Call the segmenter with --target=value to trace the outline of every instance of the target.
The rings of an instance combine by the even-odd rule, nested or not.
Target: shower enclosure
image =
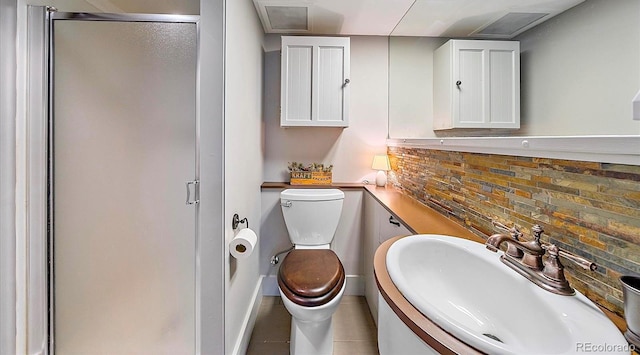
[[[43,127],[48,145],[47,192],[49,321],[49,351],[60,354],[77,353],[192,354],[196,352],[198,311],[197,292],[198,267],[197,263],[199,196],[199,120],[198,109],[199,32],[197,16],[64,13],[40,8],[30,8],[30,19],[41,15],[45,21],[42,30],[48,64],[44,71],[48,80],[47,126]]]

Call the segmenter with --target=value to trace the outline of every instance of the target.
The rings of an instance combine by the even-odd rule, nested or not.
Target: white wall
[[[209,0],[200,2],[200,96],[199,100],[200,112],[200,206],[198,245],[200,275],[197,281],[199,285],[197,303],[201,308],[195,319],[199,322],[199,342],[196,349],[200,354],[222,354],[225,349],[225,326],[224,317],[226,313],[224,302],[225,290],[224,256],[226,251],[223,234],[226,224],[224,197],[224,114],[223,110],[224,98],[224,0]]]
[[[516,38],[521,41],[521,62],[522,132],[528,135],[579,135],[640,134],[640,121],[633,121],[631,101],[640,88],[640,0],[588,0],[587,1]]]
[[[260,186],[262,182],[262,162],[261,139],[263,56],[262,42],[264,37],[263,31],[251,0],[226,0],[225,87],[225,210],[224,214],[225,228],[225,249],[224,258],[226,282],[225,309],[225,353],[244,353],[252,327],[252,308],[257,298],[261,297],[259,285],[260,275],[258,264],[260,247],[247,259],[236,260],[228,252],[228,244],[236,233],[232,228],[231,223],[233,214],[238,212],[240,219],[248,217],[249,225],[257,234],[260,242],[259,222],[261,218],[260,201]]]
[[[640,121],[632,121],[631,101],[640,88],[640,2],[636,0],[587,0],[581,4],[514,39],[521,41],[521,129],[516,131],[495,131],[439,132],[437,136],[432,129],[432,80],[433,76],[432,57],[433,51],[442,40],[437,38],[419,38],[391,37],[390,52],[389,134],[391,138],[431,138],[443,135],[519,135],[617,135],[640,134]]]
[[[433,52],[447,40],[442,38],[422,37],[394,37],[389,40],[389,134],[391,138],[436,137],[433,128]]]
[[[0,57],[0,353],[5,354],[16,353],[16,279],[15,184],[16,179],[15,175],[16,107],[16,44],[16,2],[12,0],[1,0],[0,5]]]
[[[276,35],[266,35],[268,45],[265,49],[264,115],[264,181],[288,181],[287,170],[287,163],[293,161],[305,163],[321,162],[326,165],[333,164],[333,180],[339,182],[359,182],[365,178],[372,182],[375,178],[375,172],[370,169],[374,154],[386,153],[388,97],[388,39],[383,37],[351,36],[350,126],[344,129],[338,128],[281,128],[279,115],[280,95],[280,37]]]

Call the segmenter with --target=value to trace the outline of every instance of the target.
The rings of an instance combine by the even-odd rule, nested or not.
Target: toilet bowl
[[[336,311],[344,292],[346,279],[342,265],[333,251],[326,249],[295,249],[288,254],[283,261],[278,274],[279,291],[285,307],[292,316],[291,335],[291,354],[333,354],[333,337],[332,316]]]
[[[278,271],[278,281],[279,291],[285,307],[292,316],[290,348],[291,355],[310,354],[333,354],[333,337],[332,316],[336,311],[345,290],[346,279],[343,266],[338,257],[330,248],[340,217],[344,193],[336,189],[289,189],[281,192],[281,204],[286,225],[294,248],[283,260]]]

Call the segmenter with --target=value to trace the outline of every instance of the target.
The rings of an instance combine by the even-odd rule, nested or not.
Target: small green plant
[[[305,166],[304,164],[296,162],[288,162],[288,171],[291,172],[331,172],[333,168],[333,165],[326,166],[320,163],[313,163],[309,165]]]

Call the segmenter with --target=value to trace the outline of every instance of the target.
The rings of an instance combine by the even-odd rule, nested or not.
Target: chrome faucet
[[[560,255],[585,269],[593,271],[597,268],[595,264],[583,258],[560,249],[555,244],[544,245],[539,241],[544,230],[538,224],[532,227],[533,240],[526,242],[519,241],[521,234],[515,226],[511,229],[497,222],[491,222],[499,229],[508,231],[511,235],[501,234],[495,234],[489,237],[486,242],[486,248],[496,253],[502,243],[507,243],[507,252],[501,256],[501,261],[511,268],[543,289],[560,295],[572,295],[576,293],[564,276],[564,267],[560,261]],[[549,255],[543,260],[545,253]]]

